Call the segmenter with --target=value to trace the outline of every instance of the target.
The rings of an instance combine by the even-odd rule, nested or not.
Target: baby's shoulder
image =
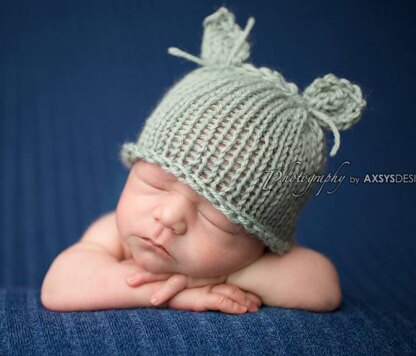
[[[89,225],[78,243],[85,246],[89,245],[104,250],[119,260],[121,260],[125,258],[126,251],[119,235],[116,222],[115,211],[111,211],[101,216]]]

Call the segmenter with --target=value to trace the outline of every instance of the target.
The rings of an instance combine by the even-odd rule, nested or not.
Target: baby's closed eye
[[[227,218],[223,215],[221,216],[215,212],[208,212],[204,211],[204,213],[198,208],[198,213],[202,220],[208,222],[212,226],[226,233],[235,234],[241,231],[240,227],[233,224],[229,222]],[[144,180],[145,179],[139,179],[141,183],[146,186],[147,189],[151,188],[150,189],[156,192],[169,192],[162,184],[158,184],[154,182],[151,183]]]
[[[151,185],[150,183],[143,181],[145,180],[140,180],[141,184],[142,182],[143,184],[146,188],[146,189],[150,189],[149,188],[153,190],[161,192],[165,192],[166,190],[164,188],[153,183]]]
[[[219,218],[215,219],[209,218],[199,210],[198,209],[198,213],[201,217],[201,219],[206,221],[217,228],[227,233],[235,234],[239,232],[240,230],[241,229],[237,226],[228,226],[230,225],[229,223],[227,224],[223,222],[215,222],[222,219]]]

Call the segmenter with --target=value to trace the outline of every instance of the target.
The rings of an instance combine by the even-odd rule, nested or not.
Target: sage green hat
[[[327,152],[324,130],[332,131],[335,140],[329,156],[335,156],[340,144],[339,130],[345,130],[358,121],[366,104],[359,86],[331,74],[315,79],[301,94],[294,83],[287,82],[279,72],[265,67],[258,67],[246,62],[251,52],[247,37],[254,24],[254,18],[250,17],[243,31],[236,23],[234,14],[223,6],[203,20],[204,30],[200,58],[173,47],[167,49],[170,54],[196,62],[200,66],[186,75],[167,91],[146,121],[135,143],[123,143],[119,156],[126,168],[131,168],[137,159],[159,164],[166,171],[176,176],[179,181],[192,187],[233,222],[240,225],[246,232],[260,239],[273,252],[284,255],[294,244],[295,224],[300,211],[311,194],[315,185],[298,179],[291,182],[282,179],[284,173],[289,171],[292,176],[301,174],[309,176],[323,174],[325,169]]]

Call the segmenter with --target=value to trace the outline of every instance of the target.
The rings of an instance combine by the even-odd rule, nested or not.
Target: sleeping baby
[[[333,132],[334,143],[329,155],[334,157],[340,145],[339,130],[345,130],[358,121],[366,104],[359,86],[332,74],[317,79],[300,94],[295,83],[287,82],[279,72],[247,63],[250,47],[247,37],[255,21],[250,17],[243,31],[236,23],[234,14],[223,6],[203,20],[204,30],[200,58],[174,47],[169,48],[169,53],[195,62],[200,66],[186,75],[168,90],[146,121],[136,141],[122,144],[120,158],[129,173],[115,210],[100,217],[89,226],[79,241],[58,255],[49,268],[41,287],[41,301],[45,308],[55,311],[72,311],[146,307],[171,308],[195,311],[214,310],[232,314],[255,312],[263,305],[323,312],[335,310],[340,306],[342,297],[338,274],[332,262],[321,253],[301,246],[295,241],[295,225],[301,210],[312,194],[314,185],[306,178],[323,173],[326,165],[326,140],[323,129]]]

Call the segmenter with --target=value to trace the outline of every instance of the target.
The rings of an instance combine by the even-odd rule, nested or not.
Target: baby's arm
[[[97,310],[119,308],[154,307],[150,302],[151,296],[164,284],[160,281],[149,283],[134,289],[125,284],[125,276],[137,270],[135,266],[122,264],[104,251],[76,244],[63,252],[55,259],[47,273],[42,285],[41,296],[42,303],[47,309],[55,311],[68,311]],[[167,305],[159,305],[163,307]]]
[[[150,302],[151,297],[163,284],[162,280],[146,284],[137,288],[130,288],[125,281],[126,275],[136,272],[139,267],[129,264],[122,263],[122,249],[117,244],[118,242],[114,227],[114,213],[102,217],[92,224],[86,232],[81,240],[68,248],[55,258],[48,271],[43,281],[41,291],[41,303],[48,309],[56,311],[69,311],[96,310],[118,308],[130,308],[142,306],[154,307]],[[164,308],[167,304],[158,306]],[[99,243],[93,242],[98,239]]]
[[[265,305],[308,310],[313,311],[331,311],[339,307],[342,298],[338,275],[332,262],[325,256],[313,250],[295,245],[291,251],[282,256],[270,252],[266,253],[251,264],[229,275],[226,282],[237,286],[244,290],[254,293],[260,297]]]
[[[162,288],[166,286],[166,276],[156,281],[149,281],[133,288],[126,283],[126,277],[133,274],[139,276],[142,280],[151,274],[130,260],[125,260],[122,246],[117,232],[114,212],[103,216],[93,223],[87,230],[80,241],[63,251],[52,263],[43,281],[41,291],[41,301],[44,307],[53,311],[67,311],[98,310],[120,308],[157,307],[150,302],[152,296]],[[258,297],[239,291],[237,287],[224,284],[199,288],[189,288],[168,301],[162,301],[156,306],[162,308],[169,306],[178,309],[193,310],[218,310],[229,313],[238,314],[245,311],[240,306],[261,305]],[[218,282],[225,281],[223,277]]]

